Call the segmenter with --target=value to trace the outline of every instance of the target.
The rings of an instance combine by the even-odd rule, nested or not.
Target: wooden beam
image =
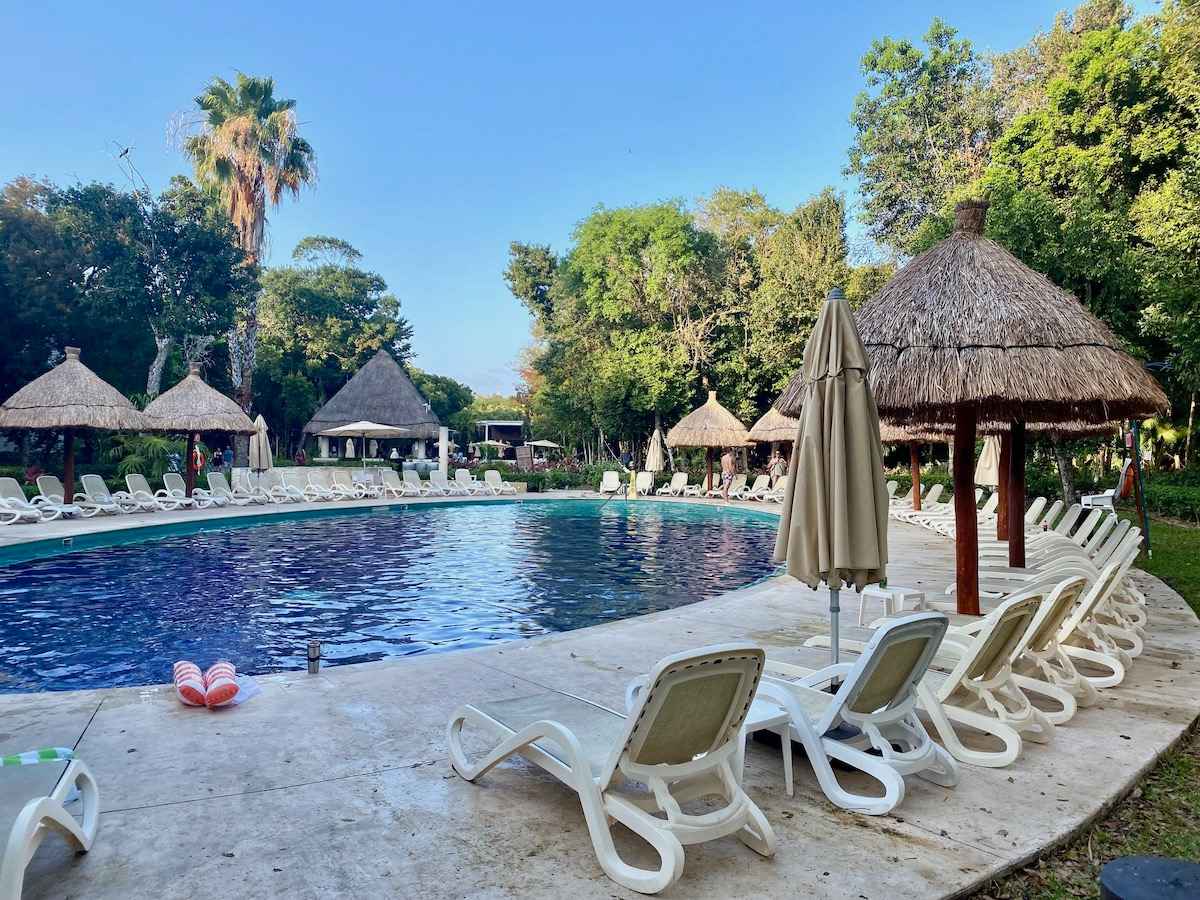
[[[953,497],[955,517],[956,569],[956,591],[957,613],[965,615],[979,615],[979,573],[977,513],[973,481],[976,414],[974,407],[959,406],[956,413],[953,455]]]
[[[920,471],[920,456],[919,452],[920,446],[918,442],[910,442],[910,468],[912,484],[912,507],[914,511],[921,511]]]
[[[72,503],[75,495],[74,485],[75,481],[74,448],[74,429],[68,428],[63,431],[63,446],[64,466],[63,477],[64,495],[63,502],[67,504]]]
[[[187,439],[185,475],[186,496],[191,497],[194,489],[196,477],[196,472],[194,462],[195,436],[194,432],[189,431]]]
[[[1025,532],[1024,527],[1026,464],[1025,431],[1025,422],[1013,420],[1010,428],[1011,442],[1009,466],[1008,512],[1009,530],[1008,534],[1009,556],[1009,565],[1015,567],[1025,567]]]
[[[996,510],[996,534],[997,540],[1004,541],[1008,540],[1009,527],[1008,514],[1008,484],[1011,455],[1011,433],[1005,433],[1000,436],[1000,441],[997,490],[998,502]]]

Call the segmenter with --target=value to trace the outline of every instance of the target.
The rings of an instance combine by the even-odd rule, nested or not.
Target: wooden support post
[[[709,491],[713,489],[713,449],[710,447],[706,449],[707,475],[707,481],[705,490]]]
[[[977,515],[973,479],[976,413],[973,407],[959,406],[956,413],[953,453],[956,562],[956,590],[957,612],[964,615],[979,615],[979,572]]]
[[[75,492],[74,487],[75,479],[74,468],[74,429],[66,428],[63,434],[63,452],[64,462],[63,479],[64,493],[63,502],[69,504],[73,502]]]
[[[1025,422],[1014,420],[1010,426],[1011,442],[1009,465],[1008,513],[1009,527],[1009,565],[1015,567],[1025,567],[1025,532],[1024,528],[1026,461],[1025,436]]]
[[[1011,459],[1011,433],[1006,432],[1000,436],[997,493],[998,501],[996,511],[996,536],[999,541],[1008,541],[1009,528],[1008,513],[1008,484]]]
[[[910,442],[910,468],[912,484],[912,507],[914,511],[921,511],[920,471],[920,463],[919,444],[916,442]]]
[[[186,496],[191,497],[193,493],[196,477],[196,472],[194,462],[195,436],[194,432],[189,431],[187,441],[186,453],[185,476]]]

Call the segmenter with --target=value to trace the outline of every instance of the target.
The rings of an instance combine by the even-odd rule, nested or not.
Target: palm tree
[[[295,100],[274,98],[274,79],[248,76],[239,71],[234,84],[216,76],[195,102],[206,116],[202,131],[186,140],[184,149],[193,160],[198,180],[218,193],[238,234],[247,265],[256,265],[260,260],[265,232],[267,203],[277,207],[286,192],[297,198],[302,187],[316,180],[315,155],[311,145],[296,133]],[[256,303],[253,299],[230,337],[231,374],[242,407],[249,410],[258,326]]]

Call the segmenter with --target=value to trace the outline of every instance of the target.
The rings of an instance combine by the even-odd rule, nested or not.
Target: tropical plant
[[[274,79],[267,77],[254,77],[238,72],[234,84],[216,76],[195,102],[206,116],[202,132],[187,139],[184,148],[193,161],[199,182],[217,191],[238,234],[247,263],[255,266],[260,260],[264,238],[268,203],[277,207],[286,192],[297,198],[302,187],[316,181],[315,154],[310,144],[298,134],[294,99],[276,99]],[[256,302],[252,299],[230,337],[231,375],[243,407],[249,409],[258,330]]]
[[[148,434],[117,434],[112,436],[112,443],[108,452],[111,459],[117,461],[117,472],[122,475],[141,473],[154,480],[160,479],[166,471],[180,471],[186,447],[184,441],[160,435]]]

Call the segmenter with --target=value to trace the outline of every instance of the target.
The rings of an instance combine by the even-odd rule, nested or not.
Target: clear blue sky
[[[125,184],[114,158],[116,144],[133,146],[133,160],[155,190],[189,165],[166,138],[169,119],[193,109],[192,99],[215,73],[230,79],[236,70],[276,77],[278,96],[296,98],[303,131],[318,153],[319,185],[269,215],[270,261],[285,262],[299,237],[320,232],[346,239],[363,251],[365,265],[383,274],[415,328],[416,364],[488,392],[513,388],[513,361],[528,339],[529,318],[500,279],[511,239],[547,243],[562,251],[575,224],[597,205],[614,206],[675,198],[690,202],[719,185],[760,188],[774,205],[790,208],[828,184],[851,190],[842,177],[852,96],[863,86],[857,63],[874,36],[919,37],[938,14],[986,50],[1007,50],[1049,26],[1064,1],[960,4],[929,2],[728,4],[724,3],[484,4],[236,3],[9,3],[0,4],[7,84],[0,96],[0,181],[27,174],[63,183],[96,179]]]

